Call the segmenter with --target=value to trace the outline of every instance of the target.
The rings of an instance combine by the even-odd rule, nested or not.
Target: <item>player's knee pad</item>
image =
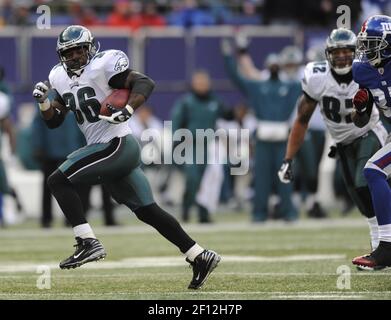
[[[360,211],[365,217],[370,218],[374,217],[375,215],[372,204],[372,200],[369,188],[366,185],[365,187],[361,187],[355,188],[355,191],[361,201]]]
[[[48,177],[47,182],[48,185],[52,192],[60,188],[61,188],[62,185],[67,185],[71,184],[70,182],[62,172],[58,169],[57,169]]]

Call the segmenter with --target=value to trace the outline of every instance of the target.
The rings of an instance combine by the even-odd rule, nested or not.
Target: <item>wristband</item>
[[[356,111],[358,114],[362,114],[366,112],[367,108],[368,107],[365,107],[359,110],[357,108]]]
[[[132,116],[134,112],[134,110],[131,106],[127,104],[125,107],[126,111],[127,110]]]

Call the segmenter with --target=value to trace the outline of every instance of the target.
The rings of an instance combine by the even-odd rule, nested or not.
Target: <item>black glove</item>
[[[337,152],[337,147],[335,146],[330,146],[330,151],[329,149],[328,157],[332,158],[336,158]]]
[[[124,109],[119,110],[114,107],[115,106],[108,105],[107,107],[109,108],[112,113],[111,116],[107,116],[101,115],[98,116],[100,119],[105,120],[113,124],[118,124],[127,121],[132,115],[134,111],[132,107],[128,105],[123,108]]]

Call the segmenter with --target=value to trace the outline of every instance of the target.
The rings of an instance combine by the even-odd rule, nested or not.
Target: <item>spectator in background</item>
[[[351,18],[351,26],[353,27],[357,21],[359,17],[361,10],[361,1],[353,0],[322,0],[318,1],[308,0],[299,0],[301,1],[298,12],[296,12],[296,19],[301,22],[304,26],[321,26],[325,27],[334,28],[340,13],[337,13],[337,8],[342,5],[348,6],[350,8]]]
[[[200,8],[195,0],[187,0],[183,1],[174,1],[172,5],[174,10],[169,14],[167,18],[168,24],[177,26],[181,26],[187,28],[195,26],[206,26],[215,25],[216,21],[212,13],[207,10]]]
[[[248,0],[244,0],[246,1],[242,1],[240,5],[239,12],[234,14],[229,17],[229,24],[232,25],[259,25],[263,22],[260,15],[257,11],[257,5],[254,1]]]
[[[0,7],[1,17],[1,25],[3,25],[10,24],[12,19],[13,11],[12,4],[12,0],[3,0]]]
[[[71,17],[72,21],[70,24],[74,24],[86,26],[88,27],[97,25],[101,24],[93,8],[85,5],[79,0],[75,0],[67,2],[67,7],[68,15]]]
[[[105,23],[109,26],[118,27],[128,27],[134,30],[140,27],[140,21],[137,17],[137,6],[139,6],[139,2],[124,0],[116,0],[114,4],[112,13],[108,17]]]
[[[265,0],[264,3],[262,12],[263,20],[266,25],[272,24],[289,25],[297,25],[298,21],[297,22],[297,17],[301,14],[307,14],[307,12],[303,10],[301,6],[297,2],[299,1],[274,0]],[[318,1],[311,1],[318,4]]]
[[[28,26],[33,24],[30,18],[31,14],[30,10],[33,4],[32,0],[18,0],[12,2],[12,13],[10,19],[10,24],[20,26]]]
[[[298,0],[294,1],[276,0],[265,0],[263,8],[263,15],[265,24],[295,25],[300,24],[307,26],[336,27],[336,22],[340,14],[337,12],[337,8],[341,5],[345,5],[349,7],[351,12],[351,22],[353,27],[358,19],[361,8],[361,1],[357,0]]]
[[[39,112],[36,112],[32,125],[32,133],[31,142],[33,145],[33,155],[40,164],[43,175],[42,198],[42,207],[41,226],[44,228],[50,228],[53,222],[52,205],[52,196],[49,188],[47,184],[47,178],[57,169],[60,164],[64,162],[68,154],[77,149],[85,145],[85,139],[78,128],[74,117],[69,115],[66,117],[62,126],[55,129],[49,129],[42,120]],[[84,199],[84,205],[87,206],[87,205],[85,200],[89,192],[84,190],[82,198]]]
[[[158,27],[165,26],[166,22],[165,18],[158,13],[157,8],[155,1],[149,0],[147,1],[143,1],[142,4],[142,9],[140,14],[135,17],[137,27]]]
[[[206,6],[208,11],[214,16],[216,26],[217,25],[231,24],[232,13],[229,7],[228,7],[220,0],[206,0],[204,2]]]

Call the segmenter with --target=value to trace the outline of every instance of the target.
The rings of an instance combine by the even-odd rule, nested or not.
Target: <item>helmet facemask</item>
[[[335,48],[326,50],[326,57],[331,67],[337,74],[342,75],[346,74],[351,71],[352,68],[352,64],[355,57],[355,50],[352,48],[347,47],[343,48]]]
[[[59,53],[59,57],[62,64],[67,71],[76,72],[80,71],[81,70],[88,64],[89,60],[89,58],[87,46],[83,45],[79,46],[60,51]],[[76,52],[76,57],[74,56],[75,54],[74,52]]]
[[[81,26],[70,26],[63,31],[60,35],[57,42],[57,52],[61,63],[66,71],[80,75],[83,69],[88,65],[91,60],[100,49],[96,47],[95,40],[92,36],[90,31],[86,28]]]
[[[352,68],[352,64],[355,57],[356,45],[356,36],[351,30],[344,28],[333,29],[326,41],[326,47],[325,54],[330,66],[334,72],[340,75],[344,75],[350,72]]]
[[[372,36],[368,36],[359,34],[357,41],[358,60],[370,63],[374,67],[378,66],[382,61],[386,59],[391,58],[391,47],[387,41],[380,37]]]

